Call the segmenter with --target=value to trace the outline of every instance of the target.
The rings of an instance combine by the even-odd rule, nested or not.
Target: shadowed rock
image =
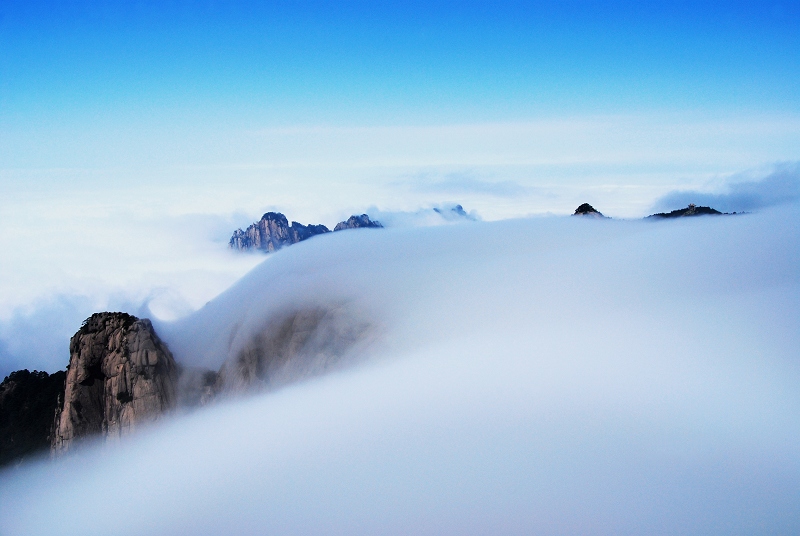
[[[26,369],[13,372],[6,377],[0,385],[0,466],[19,463],[30,456],[42,451],[46,451],[50,445],[52,428],[56,409],[63,394],[66,372],[62,371],[51,374],[38,371],[31,372]]]
[[[603,214],[598,211],[588,203],[583,203],[577,208],[573,214],[573,216],[580,216],[598,218],[607,218]]]

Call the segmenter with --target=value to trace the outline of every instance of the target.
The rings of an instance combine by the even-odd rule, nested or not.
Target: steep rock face
[[[339,223],[335,226],[334,231],[338,231],[359,228],[383,228],[383,226],[380,222],[371,220],[367,214],[363,214],[359,216],[353,215],[345,221]]]
[[[251,249],[257,249],[269,252],[273,252],[287,245],[291,245],[316,235],[331,232],[325,225],[303,225],[297,222],[289,223],[287,219],[282,213],[269,212],[264,214],[259,221],[251,225],[244,231],[240,229],[236,230],[230,240],[229,245],[232,249],[246,250]]]
[[[0,385],[0,466],[21,462],[28,456],[48,448],[51,440],[50,436],[56,409],[64,389],[66,372],[62,371],[51,374],[38,371],[31,372],[26,369],[13,372],[6,377]]]
[[[91,316],[70,340],[70,358],[62,406],[56,417],[51,446],[54,453],[68,451],[76,441],[84,437],[99,434],[112,438],[117,438],[132,431],[139,423],[157,418],[175,406],[177,371],[172,355],[155,333],[149,320],[142,319],[123,313],[98,313]]]
[[[672,218],[696,216],[707,215],[722,215],[728,213],[723,213],[713,208],[701,206],[697,206],[693,204],[689,204],[687,208],[674,210],[668,213],[658,213],[648,216],[648,218]]]
[[[587,203],[583,203],[574,212],[573,216],[577,216],[598,218],[608,218],[598,211],[594,207]]]

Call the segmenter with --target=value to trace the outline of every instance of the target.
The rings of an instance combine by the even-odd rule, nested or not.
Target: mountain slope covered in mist
[[[734,218],[686,218],[660,223],[582,218],[537,218],[460,226],[340,233],[278,251],[202,309],[178,321],[154,325],[180,365],[215,369],[261,352],[288,352],[309,366],[307,381],[290,385],[267,373],[267,394],[236,398],[160,424],[110,447],[91,447],[52,466],[38,465],[2,475],[0,482],[0,532],[7,534],[49,533],[104,534],[110,525],[119,533],[262,534],[266,533],[441,534],[791,533],[800,529],[800,456],[800,372],[795,351],[800,343],[800,210],[796,206]],[[319,310],[300,339],[275,337],[293,314]],[[138,514],[119,524],[111,483],[125,482],[125,506]]]

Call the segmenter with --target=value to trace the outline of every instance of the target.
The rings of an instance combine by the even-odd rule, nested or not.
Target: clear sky
[[[0,8],[0,35],[3,120],[7,127],[33,123],[64,126],[121,121],[147,125],[165,120],[212,124],[231,121],[249,126],[312,124],[392,124],[521,120],[578,113],[606,113],[670,109],[717,112],[798,113],[800,94],[795,88],[800,70],[800,7],[797,1],[735,2],[308,2],[46,2],[5,0]]]

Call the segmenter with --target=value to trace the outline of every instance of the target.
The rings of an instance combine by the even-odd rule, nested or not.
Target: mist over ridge
[[[85,450],[55,466],[41,465],[4,473],[0,482],[0,531],[9,535],[59,531],[102,535],[114,521],[122,482],[126,505],[138,514],[116,530],[121,534],[192,532],[196,534],[405,533],[661,533],[794,532],[800,525],[796,490],[800,485],[796,445],[800,436],[800,370],[796,357],[800,311],[800,206],[791,205],[751,215],[660,222],[539,218],[440,227],[347,232],[306,241],[273,254],[223,294],[192,315],[155,326],[181,363],[215,365],[246,342],[286,307],[335,307],[379,327],[377,335],[352,348],[360,361],[324,376],[257,397],[223,403],[164,423],[116,445]]]

